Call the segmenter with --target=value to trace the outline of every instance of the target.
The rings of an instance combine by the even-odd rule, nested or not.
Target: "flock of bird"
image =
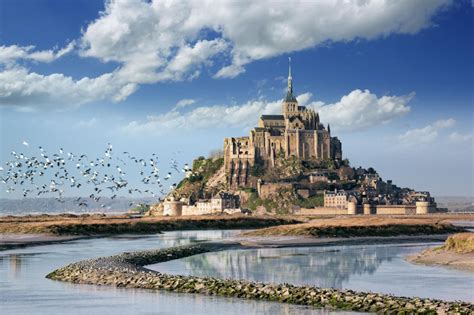
[[[37,149],[38,157],[12,151],[12,158],[5,163],[5,168],[0,166],[1,182],[7,186],[6,192],[11,193],[20,190],[23,197],[36,196],[54,196],[58,202],[64,202],[64,195],[66,190],[78,189],[82,187],[81,192],[90,189],[88,198],[80,197],[74,200],[81,207],[87,207],[90,200],[100,203],[100,199],[106,194],[112,199],[116,198],[119,194],[133,196],[137,194],[160,198],[166,195],[169,191],[176,188],[176,183],[169,185],[173,172],[187,172],[191,170],[186,163],[180,171],[177,160],[172,159],[170,163],[171,171],[162,176],[158,167],[158,157],[155,153],[148,159],[136,157],[127,152],[115,153],[112,146],[109,142],[102,157],[92,158],[85,154],[76,154],[64,151],[62,147],[56,152],[49,153],[41,145]],[[129,175],[129,169],[135,169],[139,174],[142,189],[137,188],[132,186],[133,179],[138,177]],[[23,145],[31,154],[32,150],[28,142],[24,141]],[[105,207],[104,203],[99,207]]]

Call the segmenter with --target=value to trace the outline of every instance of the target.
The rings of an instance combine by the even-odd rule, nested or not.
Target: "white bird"
[[[28,146],[29,146],[29,143],[25,141],[23,141],[23,145]]]

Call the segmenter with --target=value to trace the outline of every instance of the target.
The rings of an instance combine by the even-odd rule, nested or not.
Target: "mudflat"
[[[55,243],[70,241],[80,239],[80,236],[59,236],[47,234],[29,234],[9,233],[4,234],[0,234],[0,250],[4,250],[19,247],[37,245],[41,245]]]

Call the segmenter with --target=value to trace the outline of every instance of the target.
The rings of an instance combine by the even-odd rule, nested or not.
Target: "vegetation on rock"
[[[474,233],[472,232],[468,232],[464,233],[461,233],[455,234],[449,237],[446,241],[444,247],[443,245],[443,249],[451,251],[458,253],[470,253],[474,252]]]

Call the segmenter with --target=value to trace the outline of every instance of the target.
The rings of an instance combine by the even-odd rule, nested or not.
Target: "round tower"
[[[363,211],[364,215],[370,215],[371,213],[371,204],[369,203],[364,203],[363,206]]]
[[[166,216],[181,216],[182,214],[182,202],[178,201],[171,200],[169,201],[165,201],[164,204],[163,215]]]
[[[356,215],[357,211],[357,203],[355,199],[351,199],[347,204],[347,214],[352,215]]]
[[[416,214],[428,214],[429,212],[430,205],[428,201],[417,201],[416,204]]]

